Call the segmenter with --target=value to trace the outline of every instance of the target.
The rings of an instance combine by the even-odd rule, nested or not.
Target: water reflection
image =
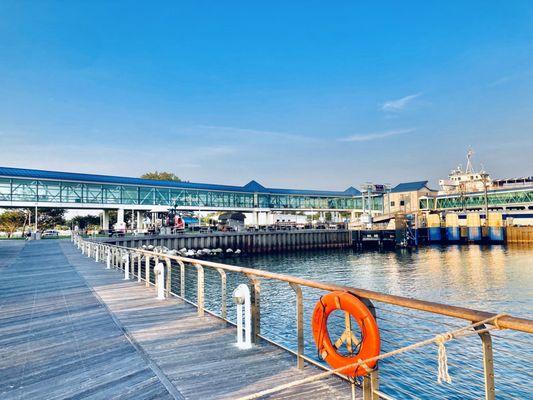
[[[307,251],[281,254],[245,255],[219,261],[293,275],[326,282],[332,282],[387,293],[490,311],[503,312],[528,318],[533,318],[533,280],[531,276],[533,246],[464,246],[456,245],[446,247],[434,246],[411,250],[402,250],[387,252],[359,252],[352,250]],[[467,340],[450,344],[449,357],[454,380],[453,388],[435,385],[436,352],[433,347],[424,348],[413,355],[383,362],[381,368],[382,381],[394,389],[396,398],[410,398],[415,387],[419,398],[478,398],[483,389],[480,343],[476,336]],[[463,322],[429,314],[408,312],[407,316],[398,313],[407,310],[377,303],[384,352],[427,338],[446,329],[442,323],[463,324]],[[262,285],[261,303],[262,333],[295,349],[295,298],[287,285],[279,282],[265,281]],[[512,356],[521,358],[524,362],[509,364],[497,363],[497,376],[503,377],[498,382],[502,398],[523,398],[528,396],[529,389],[507,378],[511,374],[531,382],[531,373],[526,367],[532,361],[533,342],[528,336],[502,332],[495,336],[496,358]],[[306,353],[312,357],[316,351],[312,338],[309,321],[315,303],[323,292],[304,288]],[[522,345],[509,341],[509,335],[525,341]],[[214,308],[218,295],[210,296]],[[239,278],[232,278],[230,285],[238,283]],[[397,370],[404,371],[398,376]]]

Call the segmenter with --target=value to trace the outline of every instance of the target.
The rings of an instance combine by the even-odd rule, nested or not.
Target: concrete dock
[[[0,241],[0,399],[62,399],[66,398],[127,399],[232,399],[319,373],[318,369],[307,365],[303,371],[297,369],[294,356],[266,342],[262,342],[250,350],[239,350],[234,346],[235,328],[210,314],[200,318],[194,307],[174,298],[156,301],[154,290],[132,281],[125,281],[117,270],[106,270],[103,265],[81,255],[69,241],[44,240],[38,242]],[[281,392],[268,398],[350,399],[350,385],[333,377]]]

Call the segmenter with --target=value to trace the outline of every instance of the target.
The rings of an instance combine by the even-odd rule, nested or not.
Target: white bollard
[[[155,266],[154,270],[156,282],[157,290],[157,299],[159,300],[163,300],[165,299],[165,295],[164,291],[165,287],[165,276],[164,267],[163,263],[159,263]]]
[[[107,256],[106,265],[106,269],[110,269],[111,267],[111,252],[110,248],[107,248]]]
[[[87,257],[91,258],[89,257],[91,257],[92,245],[89,243],[87,243]]]
[[[124,280],[129,280],[130,278],[130,258],[128,254],[127,253],[123,256],[124,266]]]
[[[98,245],[96,245],[95,252],[95,262],[98,263],[99,261],[100,246]]]
[[[85,245],[82,245],[81,248],[82,255],[86,254],[85,253]]]
[[[249,349],[252,347],[251,338],[251,300],[249,287],[245,284],[241,284],[234,290],[233,295],[234,301],[237,305],[237,347],[241,349]],[[243,310],[244,312],[244,331],[245,337],[243,341]],[[244,310],[242,309],[244,304]]]

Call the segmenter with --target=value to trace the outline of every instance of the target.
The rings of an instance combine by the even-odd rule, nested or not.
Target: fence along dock
[[[102,398],[121,397],[131,399],[159,398],[192,399],[232,399],[266,389],[282,382],[287,383],[318,372],[316,367],[307,367],[302,371],[298,369],[293,355],[263,340],[248,351],[241,351],[235,345],[235,329],[226,322],[207,313],[201,318],[194,306],[172,296],[161,302],[156,300],[154,288],[138,284],[135,280],[125,281],[121,273],[81,254],[69,241],[17,242],[13,245],[23,247],[18,255],[14,254],[0,276],[0,303],[2,307],[0,318],[0,352],[7,356],[0,357],[0,397],[4,400],[25,398],[40,399],[92,396]],[[283,393],[283,398],[336,399],[350,399],[350,393],[343,381],[335,377],[323,382],[317,382]],[[0,257],[15,251],[3,241],[0,245]]]

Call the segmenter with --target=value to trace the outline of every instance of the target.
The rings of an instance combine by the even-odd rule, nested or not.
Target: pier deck
[[[306,377],[319,372],[315,367],[307,366],[302,372],[295,367],[295,357],[265,341],[245,352],[234,347],[235,329],[218,318],[209,315],[198,317],[195,308],[174,298],[157,301],[153,289],[132,281],[124,281],[120,273],[81,255],[71,242],[49,240],[36,242],[2,241],[0,248],[0,399],[121,398],[231,399]],[[334,377],[305,385],[273,395],[268,398],[350,399],[350,386]]]

